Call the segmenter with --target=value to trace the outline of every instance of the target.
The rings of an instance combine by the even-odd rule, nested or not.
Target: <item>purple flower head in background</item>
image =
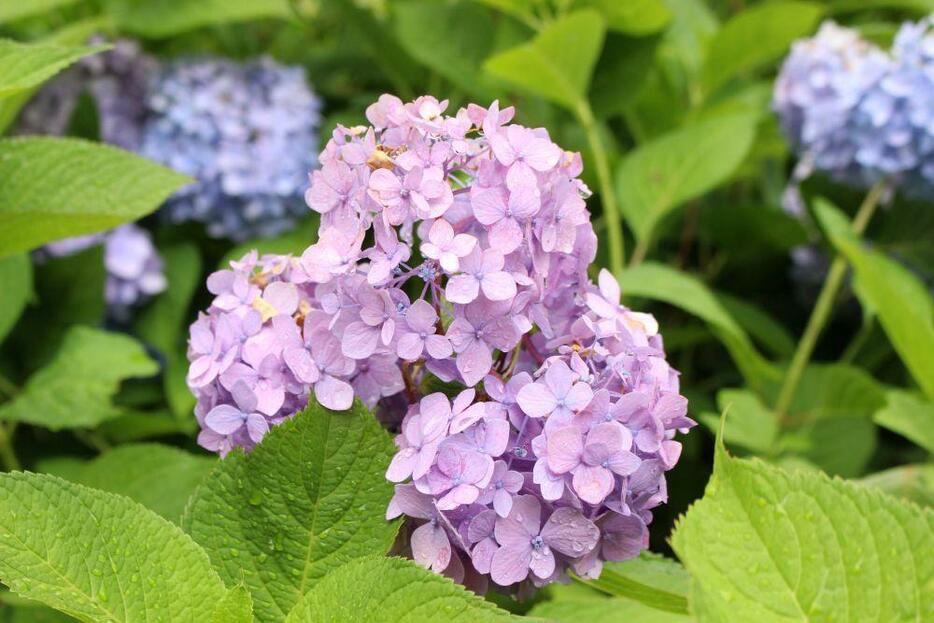
[[[491,581],[504,590],[519,592],[576,574],[598,574],[603,561],[636,556],[647,544],[645,527],[667,495],[664,472],[674,466],[681,447],[675,436],[693,426],[678,390],[678,373],[668,365],[655,318],[622,307],[619,284],[604,270],[596,286],[586,276],[596,254],[596,238],[586,209],[581,158],[554,145],[546,130],[512,124],[514,109],[472,105],[447,115],[448,103],[426,95],[408,104],[386,94],[366,110],[370,127],[337,127],[322,154],[305,199],[322,216],[318,240],[298,258],[249,255],[209,278],[214,303],[191,329],[189,383],[199,397],[197,412],[206,440],[222,452],[234,446],[253,447],[259,414],[271,427],[301,408],[312,394],[323,405],[343,410],[356,395],[395,431],[397,451],[385,474],[397,486],[386,517],[406,516],[405,552],[425,567],[480,588]],[[257,398],[257,406],[234,395],[244,383]]]

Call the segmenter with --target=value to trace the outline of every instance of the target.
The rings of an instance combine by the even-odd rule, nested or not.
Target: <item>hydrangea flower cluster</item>
[[[65,257],[100,244],[104,244],[104,263],[106,271],[105,298],[109,315],[113,320],[124,321],[129,319],[132,309],[165,290],[167,282],[163,269],[163,261],[153,243],[149,232],[134,224],[126,224],[105,233],[70,238],[50,243],[36,252],[40,259],[54,257]]]
[[[777,78],[772,105],[779,116],[784,133],[803,159],[796,177],[804,178],[814,169],[826,172],[839,181],[858,187],[866,187],[883,180],[891,182],[911,196],[928,197],[934,195],[934,28],[931,16],[917,24],[907,23],[900,29],[890,54],[863,40],[857,32],[827,21],[815,37],[795,43]]]
[[[272,425],[295,412],[312,392],[329,409],[346,409],[356,395],[398,434],[398,450],[385,475],[397,486],[386,517],[408,516],[407,552],[421,564],[482,592],[490,582],[516,591],[565,577],[569,568],[586,577],[599,574],[603,561],[629,559],[646,547],[653,508],[667,500],[664,473],[678,462],[681,446],[673,437],[694,425],[679,390],[678,373],[667,364],[656,320],[621,306],[618,282],[604,270],[595,285],[587,276],[598,245],[584,200],[591,194],[580,178],[582,158],[555,145],[546,131],[511,123],[514,109],[470,105],[446,116],[447,102],[426,96],[408,104],[386,94],[366,110],[371,127],[337,127],[322,154],[305,199],[321,216],[320,238],[299,257],[250,255],[211,277],[207,285],[217,298],[191,329],[189,384],[197,393],[202,445],[224,452],[235,446],[252,447]]]
[[[308,171],[315,167],[318,144],[319,102],[306,83],[303,68],[281,66],[266,58],[244,65],[218,59],[186,60],[170,64],[161,70],[148,87],[148,116],[142,131],[141,154],[194,177],[198,181],[175,194],[163,208],[174,223],[192,220],[203,222],[211,236],[238,240],[277,234],[290,228],[306,209],[301,198],[308,183]]]

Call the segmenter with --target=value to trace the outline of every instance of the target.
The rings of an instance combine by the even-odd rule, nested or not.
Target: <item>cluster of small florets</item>
[[[318,145],[319,101],[309,89],[302,68],[281,66],[266,58],[243,66],[221,59],[179,61],[163,68],[150,85],[147,98],[148,116],[143,131],[141,154],[194,177],[198,182],[177,192],[163,208],[172,222],[203,221],[210,236],[237,240],[277,234],[290,228],[306,209],[301,197],[308,184],[308,172],[315,167]]]
[[[829,22],[824,24],[814,38],[795,43],[775,85],[773,107],[778,114],[785,134],[802,159],[799,177],[805,177],[813,169],[824,171],[839,181],[858,187],[867,187],[879,181],[888,181],[911,196],[926,197],[934,193],[934,32],[930,17],[917,24],[905,24],[898,33],[891,54],[860,38],[858,33]]]
[[[118,321],[129,320],[133,308],[146,302],[167,288],[167,280],[164,274],[162,259],[154,245],[148,231],[133,224],[127,224],[105,233],[71,238],[47,244],[36,253],[40,260],[45,258],[66,257],[100,244],[104,245],[104,263],[106,271],[105,297],[109,317]]]
[[[386,94],[366,110],[371,127],[337,128],[322,154],[306,199],[321,216],[320,239],[299,257],[250,257],[211,277],[208,287],[218,298],[192,328],[189,383],[197,393],[203,445],[225,452],[234,446],[253,446],[270,426],[295,412],[310,394],[330,409],[347,409],[356,395],[400,434],[386,478],[398,484],[386,517],[408,516],[407,550],[416,561],[481,591],[488,580],[514,590],[564,577],[570,568],[580,575],[598,575],[603,561],[628,559],[647,546],[651,509],[667,500],[664,472],[677,463],[681,445],[672,438],[693,425],[678,389],[678,374],[668,365],[654,318],[622,307],[617,282],[604,270],[596,286],[586,276],[598,243],[584,201],[590,192],[580,179],[581,156],[559,149],[545,131],[510,123],[515,110],[471,105],[448,117],[445,103],[428,96],[407,104]]]

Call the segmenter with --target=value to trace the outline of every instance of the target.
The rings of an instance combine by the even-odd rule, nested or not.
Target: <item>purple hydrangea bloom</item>
[[[386,94],[366,110],[371,127],[337,128],[324,150],[305,199],[322,216],[318,240],[298,258],[248,258],[208,280],[216,301],[191,329],[189,383],[199,395],[198,416],[204,430],[218,433],[208,414],[220,404],[226,444],[252,447],[249,418],[260,412],[271,426],[295,412],[312,392],[327,407],[346,408],[355,394],[397,432],[397,451],[385,474],[397,486],[386,517],[407,517],[405,552],[419,563],[481,592],[492,582],[516,593],[576,574],[598,576],[603,561],[630,558],[645,548],[653,509],[668,499],[664,473],[676,464],[681,444],[674,437],[693,426],[678,390],[678,373],[668,365],[655,318],[621,306],[619,284],[604,270],[594,285],[586,274],[596,255],[596,238],[587,213],[580,155],[559,149],[545,131],[512,124],[513,108],[469,106],[447,116],[447,103],[428,96],[406,103]],[[275,390],[274,414],[233,397],[231,383],[244,383],[256,394]],[[441,381],[456,389],[449,394],[430,390]],[[290,294],[269,291],[275,283],[290,284]]]
[[[799,181],[813,170],[826,172],[835,179],[856,187],[867,187],[884,179],[910,195],[923,198],[934,195],[934,38],[931,17],[917,24],[905,23],[900,30],[890,53],[860,38],[857,32],[827,21],[815,37],[795,43],[776,81],[773,102],[784,132],[801,159],[796,175]],[[789,203],[798,204],[792,192]]]
[[[319,122],[319,101],[307,86],[302,68],[281,66],[266,58],[244,65],[218,59],[187,59],[163,67],[149,85],[147,101],[148,113],[142,132],[140,154],[196,178],[197,182],[177,192],[164,208],[172,223],[193,220],[204,222],[210,236],[242,240],[252,237],[273,235],[289,229],[306,209],[302,201],[311,168],[316,167],[317,129]]]
[[[165,290],[168,284],[163,269],[163,262],[151,239],[149,232],[134,224],[127,224],[105,233],[75,237],[49,243],[36,252],[37,258],[65,257],[100,244],[104,246],[104,263],[106,271],[105,296],[108,314],[114,320],[124,322],[129,320],[133,309]]]

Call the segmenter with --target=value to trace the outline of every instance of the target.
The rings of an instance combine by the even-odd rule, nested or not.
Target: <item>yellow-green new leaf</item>
[[[209,620],[216,604],[226,593],[223,583],[211,566],[207,555],[182,530],[128,498],[79,485],[46,475],[16,472],[0,475],[0,580],[18,595],[47,604],[82,621],[97,623],[163,621],[199,623]]]
[[[747,460],[730,457],[718,438],[714,471],[704,496],[679,520],[672,538],[673,547],[693,577],[692,610],[701,621],[816,622],[922,621],[930,617],[934,602],[934,511],[885,495],[878,490],[804,470],[788,472],[755,459]]]
[[[606,27],[603,18],[593,10],[579,10],[551,23],[529,42],[496,55],[486,61],[485,69],[495,76],[522,89],[545,98],[576,112],[586,100],[594,67],[601,52]]]

